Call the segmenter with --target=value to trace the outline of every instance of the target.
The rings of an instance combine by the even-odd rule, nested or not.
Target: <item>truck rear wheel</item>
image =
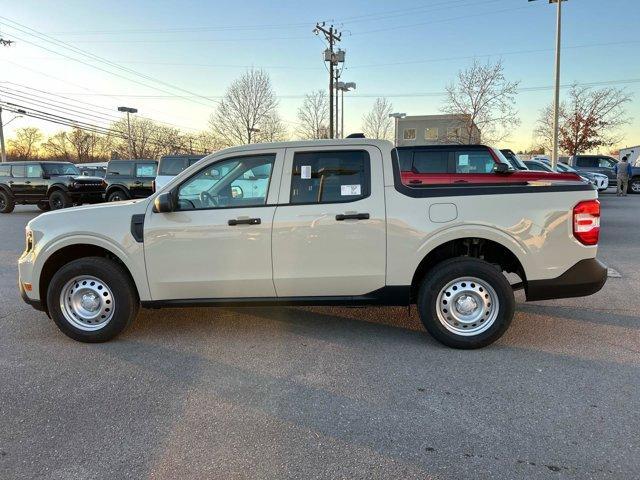
[[[440,263],[427,274],[420,288],[418,299],[418,309],[420,317],[427,331],[438,341],[450,347],[465,349],[481,348],[492,343],[501,337],[510,325],[514,314],[515,302],[513,291],[506,277],[491,264],[483,260],[472,258],[454,258]]]
[[[636,194],[640,194],[640,177],[633,177],[630,181],[629,183],[628,190],[630,193]]]
[[[100,257],[87,257],[72,261],[61,268],[53,277],[47,291],[47,302],[49,314],[61,331],[74,340],[90,343],[104,342],[112,339],[125,330],[138,313],[139,303],[134,285],[123,267],[111,260]]]

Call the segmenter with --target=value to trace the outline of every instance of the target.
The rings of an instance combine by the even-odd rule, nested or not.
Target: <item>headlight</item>
[[[28,253],[32,251],[34,246],[34,239],[32,230],[27,227],[26,230],[26,236],[25,253]]]

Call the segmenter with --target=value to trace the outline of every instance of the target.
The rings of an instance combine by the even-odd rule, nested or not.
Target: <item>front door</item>
[[[273,230],[273,265],[274,283],[278,297],[312,297],[365,295],[385,286],[386,260],[386,227],[382,157],[379,148],[358,146],[352,148],[310,147],[287,150],[280,191],[280,200],[275,214]]]
[[[276,208],[284,150],[266,149],[245,154],[235,153],[208,163],[172,191],[177,197],[177,210],[170,213],[154,213],[150,205],[145,218],[144,233],[145,258],[152,300],[276,297],[272,278],[271,241],[272,222]]]

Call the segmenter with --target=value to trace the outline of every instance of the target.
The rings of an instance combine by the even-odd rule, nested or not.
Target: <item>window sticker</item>
[[[458,162],[460,166],[468,166],[469,164],[469,156],[465,154],[459,156],[459,162]]]
[[[361,195],[361,186],[362,185],[359,184],[355,185],[341,185],[341,195],[344,196],[352,196]]]
[[[312,175],[312,169],[310,165],[305,165],[301,166],[301,178],[304,179],[311,179]]]

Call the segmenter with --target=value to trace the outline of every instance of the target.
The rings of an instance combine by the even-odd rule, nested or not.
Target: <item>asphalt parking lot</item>
[[[513,325],[498,343],[480,351],[456,351],[437,344],[423,330],[414,311],[395,308],[287,308],[143,310],[132,328],[114,342],[97,345],[79,344],[62,335],[46,316],[22,303],[16,287],[16,260],[24,245],[24,225],[39,212],[35,207],[18,207],[13,214],[0,216],[0,478],[102,479],[107,478],[424,478],[445,479],[480,478],[640,478],[640,196],[619,198],[609,192],[601,197],[603,208],[600,258],[623,276],[610,279],[603,290],[592,297],[525,304],[521,295]]]

